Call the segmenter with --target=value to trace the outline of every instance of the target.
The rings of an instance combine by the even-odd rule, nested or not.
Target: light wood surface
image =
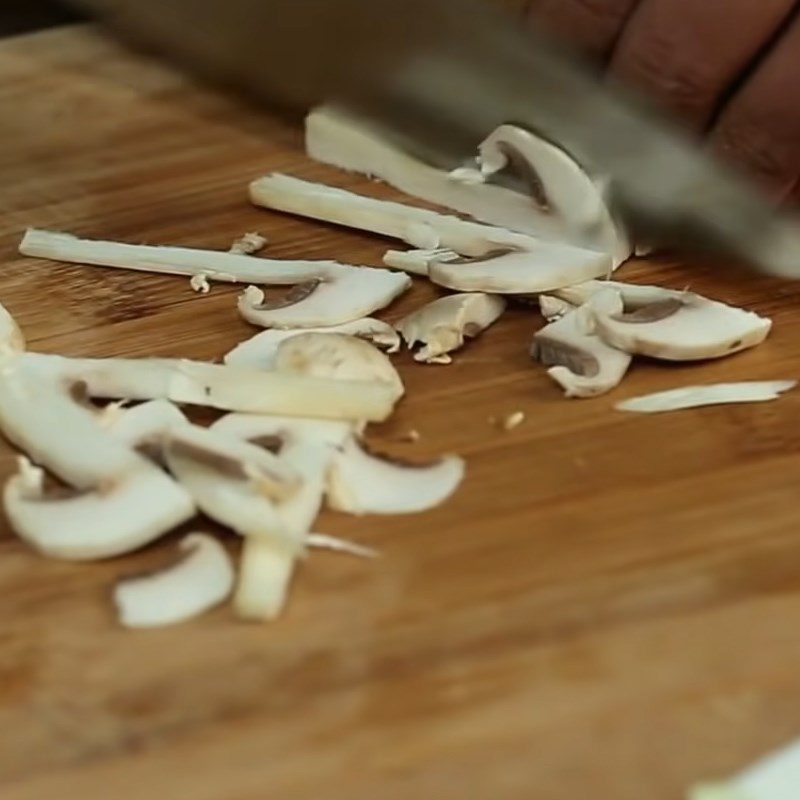
[[[622,277],[697,290],[773,316],[775,333],[763,347],[718,363],[680,366],[638,362],[619,391],[594,401],[567,401],[525,353],[540,319],[532,310],[515,309],[446,367],[416,366],[406,353],[398,361],[409,393],[392,421],[370,433],[382,448],[420,458],[452,450],[468,458],[468,480],[452,502],[424,516],[354,519],[326,512],[318,529],[379,547],[384,556],[375,563],[317,553],[299,570],[285,618],[266,627],[237,623],[228,607],[179,628],[139,633],[120,630],[108,594],[116,578],[168,560],[175,536],[132,557],[86,566],[43,560],[3,529],[0,540],[0,796],[5,800],[264,800],[368,800],[526,798],[537,800],[677,800],[692,781],[728,772],[800,733],[800,392],[774,403],[638,417],[612,411],[615,399],[690,383],[800,376],[800,290],[790,284],[703,267],[653,261],[623,268]],[[330,257],[378,265],[386,241],[249,208],[244,189],[250,178],[273,169],[393,198],[393,191],[306,161],[297,129],[188,87],[182,79],[77,27],[0,43],[0,245],[0,299],[20,321],[32,349],[78,355],[157,355],[215,359],[254,331],[235,314],[236,288],[218,286],[201,298],[182,279],[45,263],[14,254],[22,229],[32,225],[131,241],[223,248],[247,229],[265,232],[274,257]],[[436,293],[421,282],[383,316],[392,321]],[[523,426],[503,434],[487,421],[521,409],[527,416]],[[394,441],[411,427],[423,434],[418,445]],[[13,455],[4,447],[0,467],[9,473]]]

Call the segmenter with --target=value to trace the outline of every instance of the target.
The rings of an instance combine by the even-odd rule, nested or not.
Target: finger
[[[573,44],[586,55],[597,60],[604,61],[612,49],[628,17],[640,0],[532,0],[528,16],[532,22],[541,24],[548,31]]]
[[[763,46],[775,33],[791,12],[795,0],[644,0],[631,17],[618,42],[610,64],[611,73],[624,82],[642,90],[697,131],[706,128],[724,94],[735,82]]]
[[[797,18],[747,82],[734,96],[720,115],[712,133],[711,144],[723,156],[736,161],[768,190],[776,198],[796,197],[800,167],[800,105],[797,101],[797,88],[800,84],[800,18]]]

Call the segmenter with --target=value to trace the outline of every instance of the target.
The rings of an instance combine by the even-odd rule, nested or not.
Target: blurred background
[[[53,0],[1,0],[0,5],[0,35],[8,35],[73,21],[77,21],[77,16],[72,12],[64,8],[62,4]]]

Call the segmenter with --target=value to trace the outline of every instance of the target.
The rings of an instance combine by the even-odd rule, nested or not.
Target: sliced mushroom
[[[99,423],[117,439],[135,448],[154,444],[160,445],[163,437],[175,428],[188,424],[188,420],[178,407],[166,400],[154,400],[131,408],[114,410],[111,414],[101,415]]]
[[[196,508],[188,493],[157,467],[101,429],[95,413],[73,400],[68,383],[54,381],[33,368],[26,355],[5,361],[0,372],[0,426],[7,438],[76,491],[54,494],[45,487],[43,471],[37,468],[23,469],[6,484],[4,502],[10,524],[21,537],[46,554],[65,559],[96,559],[114,556],[143,546],[192,516]]]
[[[25,351],[26,345],[24,336],[16,321],[4,306],[0,303],[0,357],[16,355]]]
[[[498,294],[527,294],[548,292],[607,272],[607,255],[556,243],[540,241],[523,250],[501,246],[489,248],[481,254],[470,256],[459,256],[452,253],[437,255],[430,260],[428,270],[430,281],[458,291],[480,291]]]
[[[609,313],[596,312],[597,333],[609,344],[632,353],[661,359],[678,361],[717,358],[732,354],[759,344],[766,338],[771,328],[771,321],[754,313],[705,298],[692,292],[671,290],[653,286],[641,286],[609,281],[593,281],[556,292],[558,296],[571,302],[581,299],[610,287],[621,294],[625,311]]]
[[[327,379],[265,371],[249,367],[222,365],[175,359],[85,359],[28,353],[19,357],[29,370],[34,370],[68,387],[79,381],[83,382],[89,395],[96,398],[142,400],[167,399],[175,403],[199,405],[225,410],[260,413],[283,413],[291,415],[352,420],[380,421],[388,417],[396,399],[392,388],[382,384]]]
[[[331,261],[285,261],[264,259],[246,255],[172,247],[143,246],[81,239],[67,234],[31,229],[26,232],[19,250],[25,255],[61,261],[186,276],[203,275],[206,280],[295,286],[287,297],[277,302],[264,303],[258,289],[251,287],[239,304],[240,311],[250,322],[267,327],[306,327],[337,324],[366,316],[387,305],[411,285],[407,276],[372,268],[350,266]]]
[[[213,536],[202,533],[190,533],[181,540],[177,547],[183,556],[178,563],[160,572],[121,580],[114,589],[114,600],[122,625],[131,628],[152,628],[179,623],[200,615],[223,602],[231,594],[235,577],[232,561],[224,548]]]
[[[311,111],[306,120],[306,149],[313,158],[342,168],[376,177],[411,195],[470,215],[480,220],[538,237],[614,254],[615,266],[630,255],[631,246],[620,225],[612,218],[605,199],[606,182],[593,179],[559,148],[516,126],[504,125],[496,129],[480,147],[481,170],[465,164],[449,172],[435,168],[410,155],[391,142],[391,137],[374,124],[338,108],[323,107]]]
[[[573,304],[554,296],[546,295],[540,295],[538,299],[540,311],[543,317],[549,322],[554,322],[577,308]]]
[[[430,465],[416,465],[373,454],[367,451],[362,443],[352,437],[336,455],[328,476],[327,496],[329,505],[335,510],[356,514],[399,514],[421,512],[441,504],[457,489],[464,475],[464,462],[456,456],[447,456]]]
[[[637,397],[617,403],[616,410],[644,413],[654,413],[714,405],[761,402],[777,399],[781,394],[797,386],[797,380],[778,380],[776,381],[751,381],[693,386],[689,386]]]
[[[433,249],[414,249],[405,251],[391,250],[386,251],[382,259],[385,266],[412,274],[428,276],[431,263],[437,256],[453,256],[453,251],[448,248],[435,248]]]
[[[561,243],[545,242],[526,235],[441,214],[426,209],[365,197],[332,187],[311,183],[279,174],[274,174],[254,181],[250,188],[251,199],[258,205],[373,232],[403,240],[420,251],[441,250],[442,254],[430,260],[430,278],[436,282],[459,290],[504,293],[539,292],[609,274],[612,264],[610,255]],[[413,272],[424,272],[424,258],[416,254],[413,264]],[[466,263],[454,264],[464,255]]]
[[[336,269],[328,267],[323,277],[299,284],[284,298],[277,300],[267,300],[264,292],[256,286],[249,286],[240,296],[238,303],[239,311],[243,318],[255,325],[268,328],[305,328],[340,325],[360,319],[388,305],[411,285],[407,276],[378,269],[346,267]]]
[[[630,354],[613,348],[596,335],[594,327],[595,315],[599,313],[617,313],[622,311],[622,301],[620,295],[611,289],[592,296],[589,302],[550,323],[534,335],[531,351],[532,357],[550,368],[547,373],[565,390],[566,397],[592,397],[609,391],[618,385],[624,376],[631,362]]]
[[[365,318],[336,326],[317,328],[286,330],[268,329],[239,344],[224,357],[224,362],[229,365],[246,366],[272,370],[278,346],[287,339],[303,333],[333,333],[354,336],[368,341],[390,353],[398,352],[400,345],[400,336],[392,326],[385,322],[372,318]]]
[[[215,433],[275,450],[279,458],[302,477],[302,486],[294,496],[276,504],[275,510],[284,527],[299,545],[308,544],[308,535],[320,509],[324,497],[325,477],[337,447],[351,435],[352,427],[347,424],[251,415],[231,414],[220,419],[212,428]],[[244,543],[239,579],[234,601],[235,609],[241,617],[249,619],[272,619],[279,615],[285,604],[297,554],[266,540],[251,538]]]
[[[95,560],[113,557],[139,549],[190,518],[195,512],[194,506],[188,495],[157,467],[144,462],[135,464],[130,472],[110,473],[92,489],[52,493],[45,487],[43,470],[25,464],[5,485],[3,499],[6,515],[14,531],[24,540],[46,556],[67,560]]]
[[[358,557],[372,559],[379,557],[379,552],[373,548],[361,545],[336,537],[325,534],[315,533],[311,533],[307,538],[307,545],[312,548],[325,549],[340,553],[352,555]]]
[[[164,457],[172,474],[192,496],[200,509],[209,517],[231,528],[242,536],[260,537],[293,553],[300,551],[303,547],[277,512],[276,503],[295,495],[302,487],[302,478],[283,461],[264,448],[223,435],[214,430],[188,425],[170,432],[164,443]]]
[[[277,348],[274,364],[275,371],[299,375],[304,375],[328,379],[383,383],[391,388],[397,400],[404,394],[404,387],[399,375],[387,356],[368,342],[355,337],[340,334],[306,333],[285,340]]]
[[[409,348],[418,342],[425,344],[414,356],[416,361],[430,362],[461,347],[466,337],[474,337],[498,319],[505,309],[505,301],[499,297],[482,293],[466,293],[445,296],[426,305],[404,318],[397,326]]]

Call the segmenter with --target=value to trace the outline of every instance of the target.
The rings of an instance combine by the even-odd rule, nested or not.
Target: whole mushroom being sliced
[[[23,461],[19,473],[9,480],[4,491],[4,504],[11,526],[23,538],[43,553],[59,558],[84,560],[110,557],[142,547],[193,516],[195,507],[190,495],[162,471],[101,428],[94,412],[74,401],[66,383],[49,380],[31,367],[23,356],[5,363],[0,374],[0,425],[6,437],[68,485],[69,491],[51,491],[46,485],[44,471]]]
[[[484,291],[496,293],[536,293],[606,275],[612,270],[612,259],[609,254],[578,247],[561,242],[549,242],[502,228],[490,226],[412,206],[365,197],[347,191],[278,174],[272,174],[254,181],[250,188],[251,198],[257,205],[373,232],[398,239],[425,253],[436,251],[436,257],[413,259],[412,272],[422,273],[429,262],[429,275],[434,282],[463,291]],[[455,269],[460,256],[467,262]],[[498,280],[493,280],[494,272],[502,272]],[[394,257],[391,262],[396,266],[403,265]]]
[[[464,462],[457,456],[446,456],[429,465],[414,464],[371,453],[359,439],[351,437],[335,456],[328,477],[327,499],[332,509],[353,514],[400,514],[421,512],[438,506],[454,493],[464,478]]]
[[[572,287],[557,292],[558,296],[568,301],[587,297],[610,288],[620,293],[625,308],[619,311],[597,310],[595,314],[596,331],[608,344],[631,353],[666,360],[680,361],[719,358],[757,345],[765,340],[771,328],[771,321],[752,312],[709,299],[688,291],[678,291],[652,286],[640,286],[612,281],[593,281],[586,284]]]
[[[257,286],[250,286],[239,301],[240,312],[249,322],[265,327],[308,327],[334,325],[361,318],[389,304],[410,286],[409,277],[379,269],[346,265],[331,261],[300,261],[265,259],[237,253],[208,251],[176,247],[134,245],[77,238],[68,234],[28,229],[20,245],[20,252],[25,255],[62,261],[192,277],[202,275],[206,280],[289,286],[293,287],[285,297],[267,300]]]
[[[300,543],[306,543],[323,501],[326,474],[336,450],[352,433],[353,426],[343,423],[252,415],[230,414],[221,419],[211,427],[216,434],[247,442],[252,446],[263,447],[273,452],[302,478],[302,485],[296,494],[276,504],[275,509],[285,528]],[[285,603],[297,555],[267,540],[249,536],[245,541],[241,559],[240,573],[234,603],[238,615],[250,619],[270,619],[279,615]]]
[[[164,626],[186,621],[222,603],[230,594],[234,585],[235,575],[230,557],[223,546],[212,536],[202,533],[189,533],[177,545],[182,556],[179,562],[158,572],[124,579],[117,584],[114,590],[114,600],[122,625],[132,628],[147,628]]]
[[[534,335],[531,352],[533,358],[549,367],[547,374],[563,388],[567,397],[593,397],[609,391],[618,385],[624,376],[631,362],[631,355],[607,344],[595,333],[595,315],[620,313],[622,309],[622,299],[618,293],[610,289],[597,294],[581,307],[566,313],[544,327]]]
[[[505,309],[505,302],[501,297],[480,293],[463,293],[442,297],[426,305],[404,318],[397,326],[407,345],[412,348],[419,341],[424,345],[413,357],[418,361],[432,363],[450,363],[449,353],[461,347],[467,337],[475,337],[499,318]]]
[[[561,149],[518,126],[502,124],[479,147],[480,169],[465,167],[446,172],[408,154],[374,123],[342,109],[328,106],[315,109],[306,118],[306,149],[313,158],[342,168],[376,177],[413,196],[468,214],[476,219],[538,237],[614,254],[615,267],[630,255],[631,245],[621,225],[614,220],[606,201],[606,182],[589,175]]]
[[[272,369],[278,346],[288,338],[305,333],[334,333],[357,337],[368,341],[390,353],[397,352],[400,348],[400,336],[390,324],[374,318],[363,318],[352,322],[330,327],[301,329],[268,329],[240,343],[224,357],[224,364],[255,367],[263,369]]]

